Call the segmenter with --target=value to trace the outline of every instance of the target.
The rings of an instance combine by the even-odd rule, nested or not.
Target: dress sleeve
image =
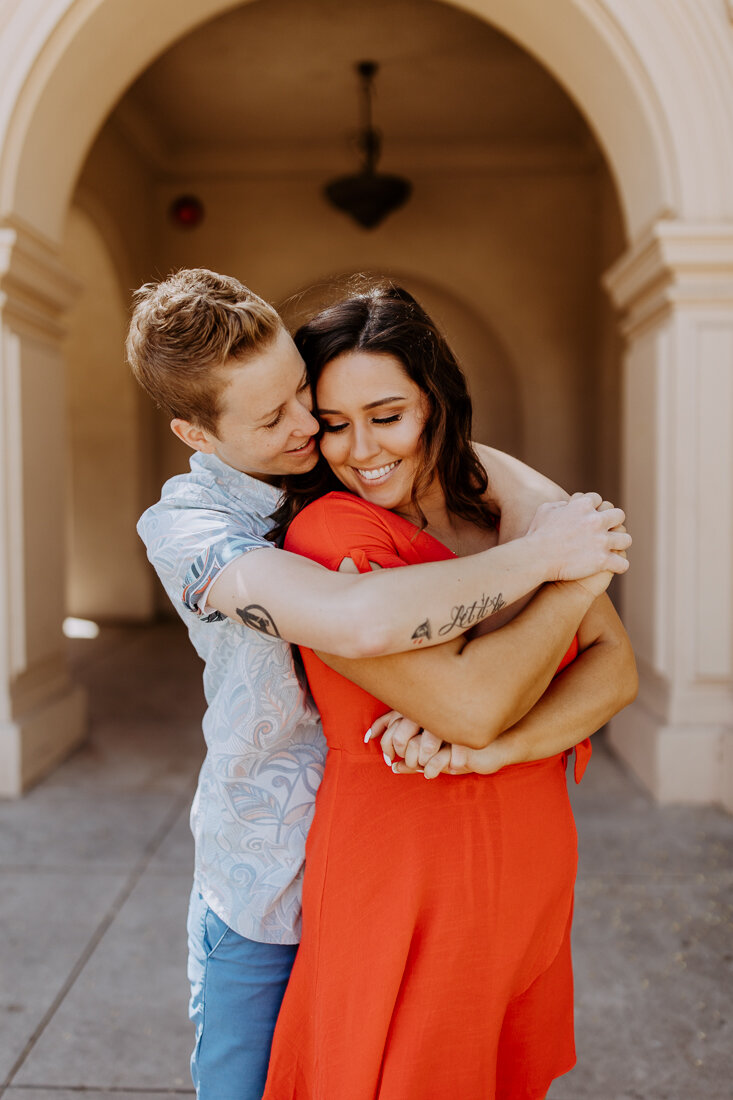
[[[309,557],[330,569],[337,570],[344,559],[352,558],[360,572],[370,572],[372,562],[386,569],[409,564],[400,556],[394,533],[389,524],[391,513],[347,493],[331,493],[307,506],[291,523],[285,541],[285,549]]]

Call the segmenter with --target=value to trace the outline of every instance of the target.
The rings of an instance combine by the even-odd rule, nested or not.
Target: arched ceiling
[[[427,0],[261,0],[233,10],[196,29],[161,55],[130,88],[115,113],[115,119],[166,167],[190,167],[191,158],[289,149],[295,158],[330,147],[348,154],[348,139],[356,127],[358,99],[354,62],[367,57],[380,63],[375,104],[375,120],[385,136],[385,160],[395,161],[395,146],[406,152],[428,146],[446,151],[479,147],[512,152],[539,147],[586,154],[595,147],[589,129],[575,105],[550,75],[522,49],[486,23],[452,6]]]

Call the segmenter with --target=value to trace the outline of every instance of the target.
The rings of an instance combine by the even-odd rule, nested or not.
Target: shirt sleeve
[[[204,596],[224,568],[237,558],[254,549],[276,548],[261,535],[248,529],[245,516],[234,515],[224,510],[200,507],[178,501],[168,501],[164,499],[147,511],[138,523],[138,532],[147,549],[147,554],[171,600],[179,611],[190,613],[203,622],[221,621],[225,616],[217,611],[206,613]]]
[[[285,541],[285,549],[308,557],[333,570],[337,570],[345,558],[352,558],[360,572],[370,572],[372,562],[384,568],[400,567],[408,564],[400,555],[394,532],[390,528],[388,518],[390,514],[358,497],[343,493],[331,493],[310,504],[291,522]]]

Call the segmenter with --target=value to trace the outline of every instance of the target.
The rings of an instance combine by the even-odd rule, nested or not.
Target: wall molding
[[[603,283],[615,305],[625,316],[621,326],[626,336],[675,307],[689,306],[733,307],[733,223],[690,223],[661,219],[650,227],[603,276]]]
[[[17,218],[9,218],[0,223],[0,303],[6,317],[12,317],[22,324],[30,324],[47,336],[60,337],[64,334],[61,319],[81,289],[78,280],[60,263],[58,247]]]

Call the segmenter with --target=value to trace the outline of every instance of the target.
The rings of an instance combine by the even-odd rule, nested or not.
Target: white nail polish
[[[391,765],[391,769],[394,774],[400,774],[398,770],[398,764],[396,763],[391,763],[390,761]]]
[[[386,764],[390,767],[392,767],[392,761],[390,757],[385,753],[383,751],[383,758]]]
[[[372,727],[369,727],[364,736],[364,743],[368,743],[372,735]]]

